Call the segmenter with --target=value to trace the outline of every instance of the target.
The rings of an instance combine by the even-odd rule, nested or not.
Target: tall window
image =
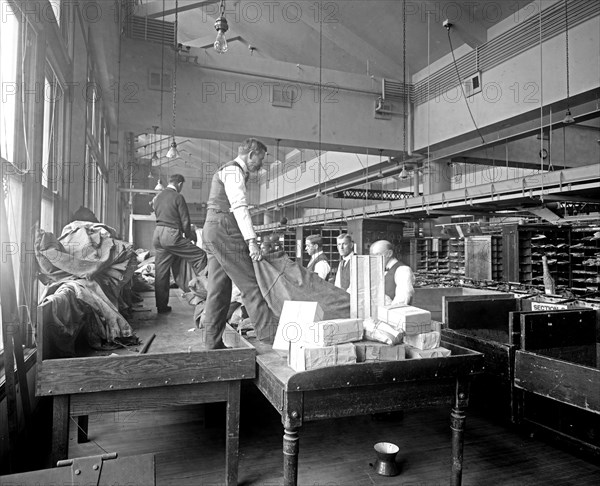
[[[14,288],[18,289],[18,284],[20,277],[20,265],[19,252],[12,249],[16,250],[19,244],[21,231],[21,222],[20,211],[22,199],[22,186],[19,175],[20,171],[15,165],[14,155],[16,123],[16,107],[21,105],[17,103],[18,92],[17,75],[17,62],[20,26],[18,19],[13,13],[11,6],[6,0],[0,0],[0,53],[0,161],[2,165],[3,180],[0,189],[0,203],[4,204],[7,216],[8,236],[8,241],[3,237],[3,244],[6,252],[11,249],[12,260],[15,282]],[[0,332],[0,352],[3,348],[2,336]],[[5,270],[3,264],[1,271]]]
[[[0,113],[0,155],[5,161],[13,162],[14,156],[15,122],[15,111],[17,96],[17,49],[19,37],[19,23],[16,16],[12,14],[11,8],[6,0],[0,0],[0,15],[2,15],[0,33],[0,84],[1,88]]]
[[[64,90],[52,69],[48,66],[46,72],[44,91],[44,121],[42,155],[42,201],[40,226],[42,230],[54,232],[54,216],[57,194],[60,188],[58,182],[62,173],[64,153],[64,117],[65,101]]]

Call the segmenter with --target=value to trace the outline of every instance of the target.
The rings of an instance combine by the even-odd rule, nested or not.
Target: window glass
[[[0,0],[0,10],[2,14],[0,34],[0,82],[2,99],[0,105],[0,157],[14,163],[15,111],[17,94],[17,51],[19,31],[19,23],[16,16],[12,14],[11,8],[6,0]]]

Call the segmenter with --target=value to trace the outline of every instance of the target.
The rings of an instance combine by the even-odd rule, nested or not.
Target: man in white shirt
[[[243,302],[254,326],[258,340],[272,344],[278,323],[259,289],[254,270],[253,261],[260,261],[262,257],[248,208],[246,184],[250,174],[260,171],[268,148],[257,139],[247,138],[239,148],[237,158],[223,165],[213,176],[207,206],[207,216],[203,230],[204,247],[208,255],[208,283],[205,313],[202,321],[205,327],[205,344],[208,349],[219,349],[225,347],[222,338],[231,299],[233,281],[241,293]]]
[[[414,287],[415,278],[413,273],[409,266],[399,261],[394,255],[394,247],[388,240],[380,240],[373,243],[370,248],[370,255],[378,256],[380,255],[384,256],[385,274],[385,301],[386,305],[410,305],[414,294]]]
[[[334,283],[336,287],[341,288],[347,292],[350,285],[350,261],[354,253],[354,243],[351,236],[345,233],[337,236],[337,248],[341,258],[338,267]]]
[[[305,241],[305,247],[306,251],[311,258],[307,266],[308,270],[318,274],[323,280],[328,280],[331,268],[325,255],[322,250],[322,237],[319,235],[309,235]]]

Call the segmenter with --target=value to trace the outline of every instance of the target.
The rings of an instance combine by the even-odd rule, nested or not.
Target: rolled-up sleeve
[[[233,213],[239,228],[245,240],[256,238],[256,234],[254,230],[250,214],[248,209],[246,185],[243,172],[237,165],[232,165],[220,170],[219,177],[224,185],[225,192],[227,196]]]

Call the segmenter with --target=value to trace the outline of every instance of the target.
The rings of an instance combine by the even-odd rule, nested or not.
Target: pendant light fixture
[[[220,16],[216,20],[214,26],[218,33],[216,39],[214,43],[214,47],[217,52],[221,54],[227,52],[228,48],[227,42],[224,34],[229,30],[228,23],[224,15],[225,7],[225,0],[220,0]]]
[[[565,34],[566,56],[566,97],[567,109],[565,115],[563,119],[563,124],[572,124],[576,122],[572,115],[570,111],[570,88],[569,57],[568,16],[568,0],[564,0],[565,10]]]
[[[409,173],[406,168],[406,164],[405,166],[404,164],[402,170],[399,175],[400,179],[404,179],[402,180],[408,179],[409,175]]]
[[[158,126],[153,126],[154,133],[153,137],[152,144],[154,148],[153,154],[151,158],[151,165],[154,165],[158,163],[159,159],[158,155],[157,154],[156,148],[154,145],[156,144],[157,136],[157,132]]]
[[[166,155],[167,158],[172,159],[179,157],[179,153],[177,148],[177,144],[175,140],[176,112],[177,73],[177,68],[179,51],[179,47],[177,42],[178,26],[178,0],[176,0],[175,7],[175,23],[174,30],[175,34],[174,45],[174,66],[173,75],[172,98],[172,141],[169,149]]]

